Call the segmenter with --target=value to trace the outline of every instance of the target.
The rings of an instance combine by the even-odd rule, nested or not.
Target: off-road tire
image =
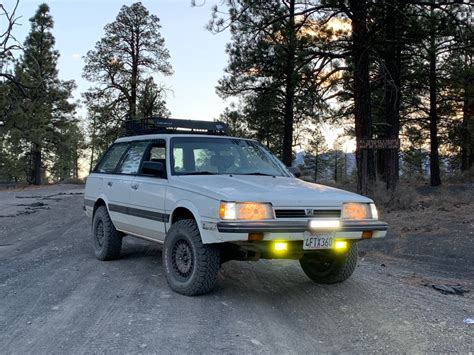
[[[108,212],[106,206],[101,206],[96,209],[93,219],[92,232],[92,237],[95,255],[98,260],[109,260],[118,259],[120,255],[122,243],[122,233],[116,230],[111,220]]]
[[[189,219],[176,221],[171,227],[165,239],[162,258],[167,281],[171,289],[176,292],[188,296],[201,295],[209,292],[215,287],[220,264],[220,250],[218,246],[206,244],[202,243],[199,230],[195,220]]]
[[[351,276],[355,269],[357,264],[358,250],[357,243],[354,242],[349,244],[347,251],[329,250],[319,251],[315,253],[309,253],[304,255],[300,260],[300,264],[305,274],[312,280],[317,283],[324,284],[330,284],[343,282]]]

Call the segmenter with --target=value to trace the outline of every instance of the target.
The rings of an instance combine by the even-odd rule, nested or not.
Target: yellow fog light
[[[274,250],[279,252],[286,251],[287,251],[287,243],[285,242],[278,242],[274,243]]]
[[[342,250],[347,249],[348,245],[348,242],[346,241],[336,241],[335,244],[335,249],[340,250]]]

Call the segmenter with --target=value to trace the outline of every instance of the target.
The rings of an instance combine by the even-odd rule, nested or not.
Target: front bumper
[[[222,233],[302,233],[309,231],[308,220],[294,221],[280,221],[273,220],[269,221],[233,221],[217,222],[217,230]],[[318,229],[318,232],[362,232],[366,231],[379,232],[386,232],[388,227],[387,223],[375,220],[371,221],[364,220],[362,221],[343,221],[340,227],[336,228]]]

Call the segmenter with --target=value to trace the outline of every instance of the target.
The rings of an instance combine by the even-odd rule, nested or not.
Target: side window
[[[176,147],[173,149],[174,163],[174,171],[179,172],[185,171],[184,170],[184,160],[183,162],[184,149],[180,147]]]
[[[150,161],[158,161],[166,159],[165,151],[165,147],[153,146],[150,151]]]
[[[164,170],[159,178],[167,179],[166,166],[166,143],[163,139],[158,141],[155,141],[148,145],[143,161],[147,161],[158,162],[162,163]]]
[[[125,158],[123,160],[121,165],[117,171],[117,173],[124,174],[135,174],[137,173],[144,153],[150,141],[138,141],[133,144],[126,154]]]
[[[93,172],[106,173],[113,173],[124,152],[126,151],[129,145],[128,143],[117,143],[112,146],[106,153]]]

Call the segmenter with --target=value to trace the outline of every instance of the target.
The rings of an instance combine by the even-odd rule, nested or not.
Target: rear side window
[[[115,170],[121,158],[128,147],[128,143],[117,143],[112,146],[106,153],[97,166],[94,172],[103,173],[113,173]]]
[[[135,142],[127,152],[125,157],[120,167],[118,168],[117,173],[124,174],[135,174],[137,173],[144,153],[146,149],[150,142],[148,141],[138,141],[140,142]]]

